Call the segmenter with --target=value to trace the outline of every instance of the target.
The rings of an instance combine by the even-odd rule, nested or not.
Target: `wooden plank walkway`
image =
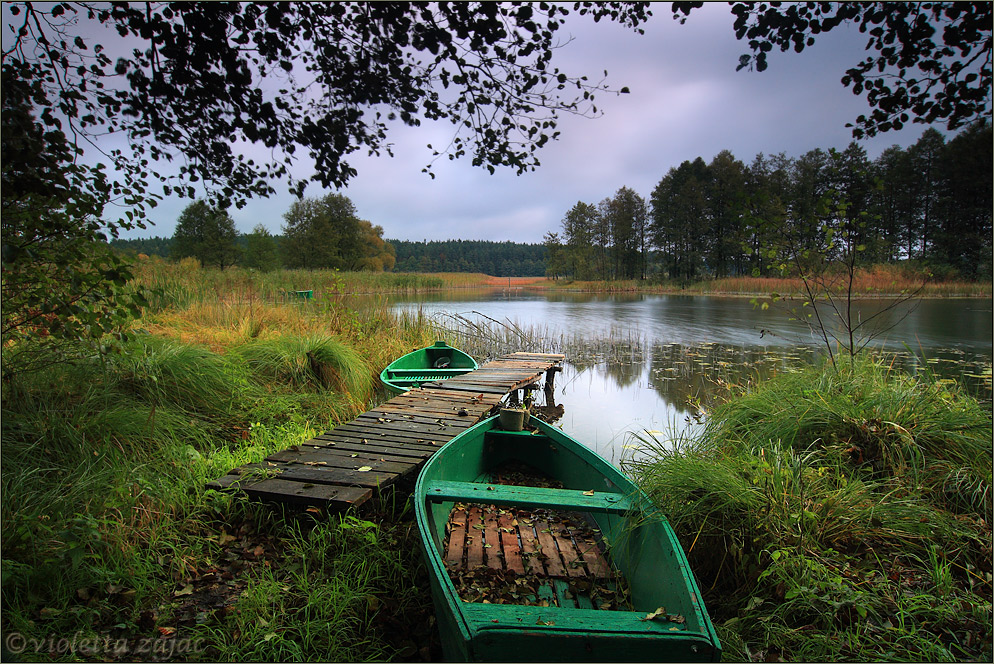
[[[508,393],[538,384],[543,374],[556,372],[565,356],[557,354],[512,353],[493,360],[474,371],[454,378],[425,384],[395,397],[360,415],[351,421],[301,444],[271,455],[261,463],[242,466],[207,484],[208,489],[241,491],[250,497],[274,502],[323,506],[334,512],[365,502],[377,491],[405,478],[413,478],[424,462],[449,440],[493,412]]]

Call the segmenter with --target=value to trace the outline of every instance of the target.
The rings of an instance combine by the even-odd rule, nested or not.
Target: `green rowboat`
[[[497,416],[474,425],[448,443],[428,461],[417,480],[414,497],[417,523],[430,580],[444,654],[447,661],[719,661],[721,648],[682,549],[669,523],[631,481],[607,461],[557,429],[531,417],[525,432],[500,431]]]
[[[380,374],[381,381],[393,393],[400,394],[423,383],[442,380],[467,373],[478,368],[476,361],[470,356],[462,351],[448,345],[443,341],[437,341],[434,345],[411,352],[391,362]]]

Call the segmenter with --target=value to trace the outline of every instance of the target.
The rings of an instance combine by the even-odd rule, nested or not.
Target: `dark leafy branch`
[[[301,196],[309,180],[331,189],[344,186],[356,173],[348,156],[359,150],[391,153],[387,135],[393,122],[416,127],[424,121],[449,121],[456,129],[446,153],[451,159],[470,154],[473,164],[487,168],[510,167],[520,174],[538,165],[537,151],[555,136],[560,113],[596,114],[593,94],[609,89],[552,68],[551,59],[564,18],[571,13],[616,21],[637,30],[650,14],[647,3],[575,3],[571,9],[556,4],[452,3],[386,3],[80,2],[46,3],[18,2],[4,5],[12,18],[9,46],[2,52],[3,283],[2,344],[7,372],[45,364],[40,339],[67,357],[52,339],[71,345],[123,332],[128,317],[138,313],[144,297],[123,287],[131,273],[103,242],[125,229],[144,228],[146,213],[163,196],[194,197],[205,188],[215,208],[242,207],[250,197],[274,194],[276,180],[287,179],[291,191]],[[290,169],[304,155],[314,162],[313,177],[298,180]],[[382,242],[371,223],[363,241]],[[249,155],[251,147],[269,154],[257,161]],[[118,220],[112,214],[114,206],[124,208]]]
[[[162,169],[144,169],[142,174],[163,181],[163,193],[193,196],[198,182],[216,189],[220,203],[242,204],[247,196],[272,194],[274,180],[285,177],[299,195],[308,181],[294,180],[288,167],[304,153],[316,163],[314,179],[326,187],[341,187],[356,173],[346,156],[362,148],[389,153],[388,130],[392,121],[415,127],[423,121],[449,120],[457,129],[448,153],[453,159],[470,154],[474,164],[490,169],[506,165],[520,173],[538,165],[537,151],[555,136],[559,113],[592,113],[594,93],[608,89],[550,66],[557,36],[570,9],[545,3],[515,6],[498,3],[84,3],[12,4],[9,11],[23,19],[3,63],[22,79],[39,84],[46,125],[61,126],[98,146],[104,134],[126,136],[129,151],[107,151],[117,167],[134,170],[152,162],[179,162],[178,175]],[[637,30],[650,14],[646,3],[575,3],[572,12],[620,22]],[[130,54],[113,59],[95,35],[98,27],[129,44]],[[275,157],[259,164],[244,155],[246,145],[265,146]]]
[[[852,127],[856,138],[902,128],[908,122],[931,124],[943,121],[949,129],[957,129],[990,114],[992,77],[992,4],[988,2],[821,2],[782,3],[731,2],[736,38],[747,40],[751,52],[740,57],[739,67],[763,71],[768,67],[767,54],[774,50],[801,52],[815,43],[816,37],[844,25],[853,25],[869,37],[866,48],[870,55],[846,71],[840,81],[857,95],[865,95],[873,112],[858,117]],[[673,18],[683,21],[701,2],[673,2]]]

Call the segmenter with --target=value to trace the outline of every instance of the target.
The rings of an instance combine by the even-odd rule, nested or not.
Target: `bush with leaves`
[[[141,226],[129,218],[109,225],[98,221],[106,205],[125,192],[121,185],[110,182],[102,166],[88,166],[76,162],[79,152],[58,128],[43,130],[30,109],[38,102],[39,87],[12,76],[5,64],[3,74],[2,151],[2,180],[0,233],[2,280],[2,343],[4,376],[40,368],[96,349],[104,353],[110,346],[101,339],[110,332],[122,337],[130,319],[138,315],[145,302],[143,294],[126,286],[131,275],[129,265],[106,245],[107,233],[115,237],[119,229]],[[142,191],[142,185],[134,182],[131,191]]]

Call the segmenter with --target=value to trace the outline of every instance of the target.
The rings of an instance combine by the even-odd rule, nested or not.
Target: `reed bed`
[[[859,298],[896,296],[906,293],[917,293],[922,297],[989,297],[992,293],[991,283],[949,280],[936,282],[910,270],[881,265],[858,270],[852,284],[853,291]],[[758,294],[769,295],[774,293],[784,296],[801,296],[804,292],[803,283],[798,279],[767,277],[735,277],[702,282],[689,286],[688,290],[714,294]]]
[[[668,294],[675,293],[710,295],[768,296],[774,294],[786,297],[801,297],[804,292],[803,282],[797,278],[739,276],[716,279],[704,279],[690,284],[636,280],[548,282],[542,286],[549,289],[576,290],[590,292],[638,292]],[[936,280],[928,278],[918,269],[906,266],[880,264],[857,270],[852,287],[857,297],[864,298],[900,296],[905,293],[917,293],[922,297],[991,297],[994,289],[990,282],[979,281],[975,282],[952,279]]]
[[[644,334],[628,328],[613,327],[600,335],[592,335],[587,332],[565,332],[543,325],[524,325],[511,319],[497,320],[476,311],[465,314],[454,314],[444,313],[432,320],[432,324],[446,333],[452,343],[476,358],[486,360],[511,352],[557,353],[565,354],[571,363],[579,367],[599,363],[640,363],[645,361],[649,344]]]
[[[312,297],[320,300],[342,295],[380,293],[420,293],[446,288],[481,286],[488,284],[488,276],[479,274],[444,273],[438,274],[367,272],[343,272],[336,270],[279,270],[264,272],[237,267],[220,270],[202,268],[196,259],[188,258],[172,261],[156,257],[145,257],[137,261],[134,267],[134,284],[152,290],[152,310],[158,310],[168,306],[182,308],[198,303],[218,302],[241,303],[255,302],[278,303],[296,300],[298,291],[310,291]]]

